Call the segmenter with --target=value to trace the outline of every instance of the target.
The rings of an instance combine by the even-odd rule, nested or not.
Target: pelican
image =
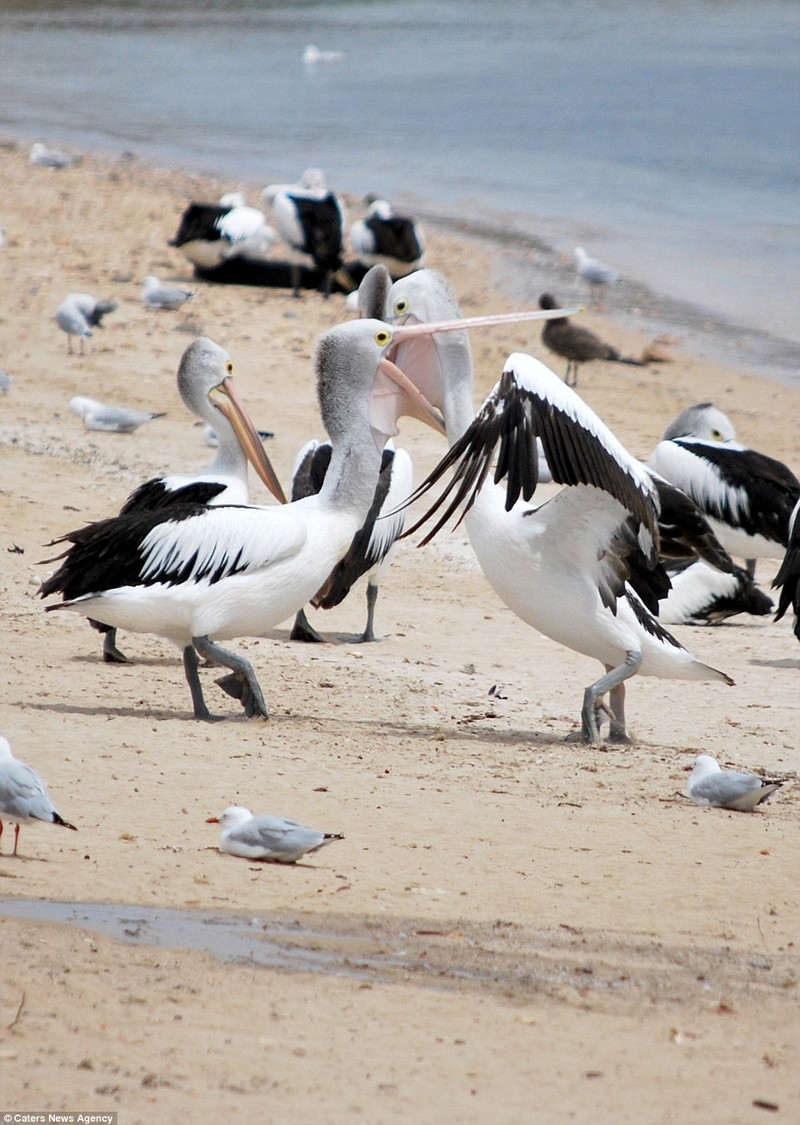
[[[116,302],[109,300],[99,300],[91,295],[83,293],[70,293],[59,306],[55,315],[56,324],[67,334],[68,353],[72,353],[72,336],[80,338],[81,354],[83,354],[84,340],[93,336],[92,328],[103,327],[102,318],[117,308]]]
[[[333,275],[342,264],[344,213],[340,198],[327,188],[323,174],[319,169],[308,169],[304,174],[299,185],[269,185],[262,193],[263,198],[271,203],[274,221],[279,235],[287,245],[291,253],[292,288],[295,296],[299,296],[302,264],[310,259],[324,275],[323,293],[329,297]]]
[[[194,298],[194,291],[162,285],[158,278],[149,274],[142,282],[141,298],[145,307],[158,310],[168,310],[173,311],[179,308],[186,302]]]
[[[785,464],[738,442],[731,422],[710,403],[702,403],[685,411],[669,425],[649,461],[652,468],[691,497],[706,516],[719,540],[731,555],[746,560],[782,557],[788,543],[789,517],[800,496],[800,481]],[[752,574],[754,563],[748,567]]]
[[[646,366],[641,360],[629,357],[623,357],[618,350],[585,327],[572,324],[565,315],[559,318],[548,320],[542,331],[542,341],[549,350],[567,360],[565,381],[568,386],[577,386],[579,369],[583,363],[599,360],[637,366]],[[559,307],[554,297],[548,293],[540,295],[539,301],[540,309],[553,310]]]
[[[65,820],[55,808],[49,796],[46,784],[34,770],[14,757],[7,738],[0,736],[0,838],[3,832],[3,820],[15,822],[13,856],[18,854],[18,842],[21,825],[38,821],[55,824],[76,831],[75,826]]]
[[[359,318],[332,329],[321,337],[315,355],[321,414],[332,444],[331,464],[320,494],[277,507],[184,505],[111,518],[66,535],[59,541],[69,543],[59,569],[41,585],[43,598],[59,592],[65,600],[46,608],[71,611],[128,631],[155,634],[180,646],[196,719],[210,719],[198,674],[199,656],[231,671],[217,683],[241,703],[247,715],[268,717],[269,712],[253,668],[246,659],[222,648],[218,641],[243,636],[260,636],[298,610],[320,589],[362,525],[373,498],[384,445],[396,432],[396,416],[409,412],[441,428],[438,417],[398,369],[384,357],[388,347],[420,326],[393,328],[377,320]],[[442,326],[427,326],[424,331],[443,330]]]
[[[781,619],[791,604],[794,612],[794,634],[800,642],[800,500],[797,501],[790,518],[787,550],[778,573],[772,583],[773,587],[780,589],[779,602],[775,617],[776,621]]]
[[[600,742],[598,711],[605,694],[610,692],[610,739],[627,741],[624,707],[625,682],[636,673],[661,677],[732,682],[726,674],[698,661],[661,626],[653,613],[664,577],[657,567],[657,492],[652,478],[577,395],[550,370],[531,356],[516,353],[508,359],[501,379],[473,421],[471,352],[466,334],[453,334],[438,340],[401,342],[392,355],[431,403],[442,408],[451,450],[413,495],[419,498],[451,467],[455,475],[440,501],[411,531],[416,530],[455,489],[455,496],[424,542],[428,542],[460,504],[466,504],[465,526],[481,567],[497,594],[522,620],[567,647],[601,661],[607,672],[584,691],[580,737],[586,742]],[[400,323],[453,315],[458,309],[449,285],[441,275],[426,269],[394,283],[389,298],[389,309]],[[567,487],[537,509],[514,505],[519,495],[529,500],[537,484],[536,436],[540,438],[553,479]],[[508,489],[486,481],[496,444],[501,443],[495,481],[508,477]]]
[[[719,807],[737,811],[752,811],[783,785],[783,780],[765,779],[753,773],[748,774],[721,768],[712,756],[704,754],[697,757],[687,785],[688,793],[694,803],[699,806]]]
[[[217,455],[211,465],[195,472],[176,472],[151,479],[138,486],[125,502],[119,514],[123,516],[139,512],[177,507],[189,503],[205,505],[248,504],[248,461],[272,494],[282,503],[287,502],[281,485],[233,383],[233,363],[228,353],[207,337],[199,337],[186,348],[181,358],[177,375],[178,391],[187,409],[213,429],[216,440]],[[91,620],[94,627],[104,634],[103,657],[106,663],[127,663],[127,657],[116,647],[116,628]]]
[[[367,267],[380,263],[385,265],[393,278],[398,278],[414,271],[421,266],[425,248],[425,239],[422,229],[413,219],[395,214],[390,203],[383,199],[370,198],[368,209],[365,217],[354,222],[349,231],[350,242],[357,259]]]
[[[660,600],[658,616],[664,624],[716,624],[732,616],[744,613],[764,617],[772,612],[773,602],[756,584],[746,570],[737,567],[728,574],[699,559],[692,561],[666,566],[672,587],[666,598]]]
[[[168,244],[179,249],[192,264],[204,270],[217,268],[230,259],[264,260],[277,239],[277,234],[267,223],[265,214],[259,209],[247,206],[239,193],[232,193],[227,197],[223,196],[219,205],[191,203],[182,215],[178,231]]]
[[[217,817],[209,817],[206,822],[221,825],[219,848],[221,852],[244,858],[284,863],[295,863],[305,855],[345,838],[340,833],[325,833],[319,830],[306,827],[295,821],[271,815],[255,816],[248,809],[238,806],[229,806]]]

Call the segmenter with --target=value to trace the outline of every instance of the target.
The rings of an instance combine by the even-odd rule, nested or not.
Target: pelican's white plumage
[[[667,568],[671,582],[671,588],[666,598],[660,601],[658,618],[667,625],[683,624],[718,623],[734,615],[745,613],[761,616],[769,614],[773,606],[772,600],[759,588],[744,569],[736,568],[730,572],[724,572],[698,558],[687,565]]]
[[[752,811],[781,787],[783,781],[763,778],[755,774],[749,774],[721,768],[714,758],[709,755],[699,755],[696,760],[687,785],[689,795],[696,805],[718,807],[739,811]]]
[[[75,830],[75,826],[67,822],[56,810],[50,798],[46,783],[32,768],[15,758],[7,738],[0,736],[0,838],[3,830],[3,820],[15,823],[15,835],[13,855],[17,855],[20,825],[36,821],[55,824]]]
[[[329,295],[333,273],[341,266],[345,217],[342,199],[336,194],[328,189],[324,175],[319,168],[306,169],[298,185],[270,185],[262,191],[262,197],[270,204],[276,229],[289,251],[294,294],[299,295],[302,266],[310,264],[322,272],[324,279],[324,294]]]
[[[426,242],[422,227],[409,217],[395,214],[391,204],[383,199],[373,199],[370,203],[364,218],[356,220],[350,227],[349,238],[355,257],[366,266],[385,265],[393,278],[399,278],[419,268],[423,260]]]
[[[325,833],[319,830],[306,827],[295,821],[272,815],[254,816],[248,809],[238,806],[229,806],[217,817],[208,818],[207,823],[218,823],[220,827],[220,839],[219,848],[221,852],[252,860],[261,860],[284,863],[295,863],[305,855],[344,838],[343,834]]]
[[[435,533],[458,507],[466,505],[465,525],[480,565],[494,590],[519,617],[561,644],[602,661],[607,674],[585,690],[581,734],[586,741],[599,740],[596,707],[605,693],[611,692],[611,737],[625,739],[624,681],[635,673],[670,678],[730,681],[726,675],[698,661],[667,633],[643,603],[642,596],[652,603],[658,595],[648,587],[648,568],[656,567],[657,503],[654,480],[579,397],[539,360],[519,353],[508,358],[502,378],[473,421],[471,356],[465,334],[399,344],[395,358],[431,402],[442,409],[452,450],[414,495],[418,495],[450,468],[454,468],[451,503],[428,537]],[[425,269],[393,284],[388,303],[397,318],[421,320],[451,315],[457,307],[451,289],[442,276]],[[527,500],[537,483],[536,438],[540,436],[553,479],[567,486],[535,510],[515,503],[520,491]],[[497,443],[500,447],[495,481],[508,474],[509,490],[486,480]],[[635,567],[636,589],[628,583]]]

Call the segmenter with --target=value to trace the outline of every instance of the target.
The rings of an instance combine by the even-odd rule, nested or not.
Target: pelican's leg
[[[626,743],[631,742],[626,732],[625,711],[625,685],[624,681],[610,691],[610,720],[609,741],[617,743]]]
[[[248,718],[257,715],[268,718],[269,712],[260,687],[251,664],[244,658],[228,651],[210,641],[208,637],[192,637],[192,643],[199,654],[208,660],[231,669],[231,675],[220,678],[216,682],[226,693],[240,701]]]
[[[324,275],[323,288],[323,297],[327,300],[330,296],[332,288],[333,274],[332,270],[326,270]]]
[[[756,559],[745,559],[745,568],[747,573],[751,579],[755,579]]]
[[[290,640],[308,643],[325,643],[323,638],[313,627],[308,620],[303,608],[296,615],[293,627],[290,634]]]
[[[597,699],[609,692],[613,692],[629,678],[636,674],[642,662],[642,653],[629,650],[623,663],[611,669],[601,678],[585,690],[582,712],[582,741],[598,745],[601,741],[595,705]],[[612,736],[618,739],[625,735],[623,707],[623,717],[621,722],[615,713],[611,723]]]
[[[291,270],[290,272],[293,295],[296,299],[300,297],[301,279],[301,266],[299,262],[293,261],[291,264]]]
[[[107,663],[130,663],[128,659],[116,646],[116,629],[112,627],[105,632],[103,643],[103,660]]]
[[[350,637],[346,638],[349,643],[366,643],[375,642],[381,639],[376,636],[374,630],[374,618],[379,589],[378,585],[368,581],[366,594],[367,610],[367,620],[363,633],[359,636]]]
[[[183,659],[185,675],[190,688],[193,703],[194,715],[195,719],[208,720],[212,717],[205,703],[198,671],[199,662],[197,654],[193,645],[186,645],[183,651]]]

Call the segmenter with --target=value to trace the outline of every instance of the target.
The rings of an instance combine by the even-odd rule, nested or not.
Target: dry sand
[[[345,316],[343,298],[198,284],[196,300],[178,313],[144,311],[137,283],[148,273],[179,284],[192,281],[186,260],[167,245],[185,205],[232,186],[93,157],[60,174],[28,168],[26,150],[0,148],[6,244],[0,252],[0,363],[15,381],[0,403],[3,633],[1,727],[17,754],[48,779],[57,808],[80,829],[22,828],[20,858],[11,860],[8,828],[0,861],[0,893],[5,899],[130,905],[119,939],[48,922],[1,918],[0,1111],[117,1111],[124,1125],[192,1119],[321,1122],[746,1122],[799,1120],[797,832],[800,786],[792,783],[752,816],[694,807],[683,798],[687,769],[701,750],[740,767],[790,773],[798,768],[800,652],[788,622],[738,618],[720,628],[675,630],[697,655],[733,675],[735,686],[635,680],[628,694],[634,745],[606,750],[564,744],[597,666],[521,625],[488,588],[460,531],[421,551],[405,543],[377,604],[382,644],[301,646],[288,642],[288,627],[233,645],[252,659],[274,712],[270,722],[247,722],[209,680],[208,699],[227,722],[194,723],[178,653],[153,638],[121,635],[130,666],[103,665],[98,636],[81,619],[45,613],[36,593],[53,537],[115,511],[136,483],[167,468],[200,466],[211,458],[177,397],[174,371],[191,336],[207,333],[233,354],[240,391],[260,426],[276,431],[269,453],[286,481],[299,445],[320,432],[309,361],[318,333]],[[635,454],[646,457],[668,419],[691,402],[711,399],[732,417],[743,439],[800,469],[798,390],[712,365],[673,347],[675,363],[643,369],[594,364],[583,373],[581,392]],[[295,818],[347,837],[295,867],[261,865],[221,855],[207,818],[233,802]],[[276,929],[286,950],[284,970],[151,943],[144,907],[242,917],[254,944]],[[467,313],[507,306],[488,286],[492,266],[477,247],[433,231],[428,262],[449,275]],[[130,437],[86,433],[65,407],[74,392],[169,414]],[[81,356],[69,355],[52,313],[71,289],[120,302]],[[546,359],[535,329],[522,326],[476,340],[479,396],[494,383],[507,352],[524,349]],[[331,640],[362,627],[365,606],[360,589],[338,610],[312,618]],[[443,452],[441,440],[412,422],[401,433],[419,479]],[[649,341],[589,315],[586,321],[632,352]],[[290,949],[314,950],[320,972],[301,971]],[[777,565],[760,563],[759,576],[767,585]],[[208,948],[222,944],[206,924]]]

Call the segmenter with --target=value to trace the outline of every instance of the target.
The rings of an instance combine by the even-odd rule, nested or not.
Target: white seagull
[[[143,425],[151,421],[165,416],[164,412],[149,412],[103,403],[86,396],[73,396],[69,403],[69,410],[81,418],[85,429],[91,431],[130,434]]]
[[[56,310],[55,318],[57,325],[67,334],[68,352],[72,352],[72,337],[77,336],[80,340],[82,355],[84,346],[83,341],[93,335],[92,328],[103,327],[101,318],[117,309],[116,302],[109,300],[99,300],[90,294],[80,293],[69,293]]]
[[[781,558],[787,546],[790,514],[800,497],[800,481],[785,464],[767,455],[744,446],[735,439],[735,431],[727,418],[710,403],[702,403],[685,411],[669,425],[649,461],[651,467],[689,496],[705,514],[720,542],[732,556],[748,560],[760,558]]]
[[[636,674],[673,678],[732,682],[726,674],[696,660],[654,617],[662,577],[657,566],[657,500],[653,479],[579,397],[538,360],[524,354],[512,354],[498,383],[473,421],[471,352],[466,334],[453,335],[401,343],[392,355],[432,404],[441,407],[452,449],[414,494],[417,499],[451,468],[454,477],[435,507],[410,530],[415,531],[445,500],[451,502],[423,542],[428,542],[459,506],[466,506],[465,527],[485,576],[505,604],[527,623],[567,647],[603,662],[606,674],[586,688],[581,715],[581,737],[585,742],[600,742],[598,712],[605,694],[610,693],[611,739],[627,740],[624,707],[625,681]],[[393,284],[389,306],[400,323],[452,315],[458,309],[449,285],[440,274],[426,269]],[[553,480],[566,486],[552,499],[536,508],[515,505],[520,494],[529,500],[538,482],[537,436],[541,441]],[[508,477],[508,489],[486,479],[499,444],[495,483]]]
[[[62,151],[46,147],[42,142],[34,142],[31,147],[29,154],[29,161],[31,165],[59,170],[76,163],[76,158]]]
[[[233,363],[228,353],[207,337],[199,337],[186,348],[181,358],[177,375],[178,391],[187,409],[213,429],[217,454],[210,466],[193,472],[173,472],[144,482],[127,498],[119,514],[124,515],[191,504],[208,505],[247,504],[249,499],[248,462],[272,494],[282,503],[287,502],[281,485],[233,383]],[[92,620],[94,627],[104,634],[103,656],[106,663],[126,663],[127,659],[116,645],[116,629]]]
[[[774,588],[780,589],[779,602],[774,620],[780,620],[791,605],[794,613],[794,634],[800,642],[800,501],[799,499],[792,512],[789,523],[788,542],[787,550],[778,572],[772,584]]]
[[[302,61],[307,65],[312,66],[319,63],[331,63],[341,61],[345,56],[343,52],[336,50],[323,50],[312,44],[308,44],[304,49],[302,55]]]
[[[369,206],[365,217],[354,222],[350,228],[349,239],[356,258],[366,266],[385,265],[394,279],[404,276],[421,267],[425,249],[425,238],[421,227],[411,218],[395,214],[390,203],[383,199],[370,198]]]
[[[344,839],[342,834],[325,832],[304,826],[297,822],[272,815],[254,816],[248,809],[238,806],[229,806],[217,817],[209,817],[206,822],[221,825],[219,850],[224,853],[252,860],[262,860],[289,864],[297,862],[305,855],[318,850],[325,846]]]
[[[14,757],[7,738],[0,736],[0,838],[3,831],[3,821],[10,821],[15,823],[13,856],[17,856],[20,825],[37,821],[59,825],[77,831],[75,826],[66,821],[55,808],[49,796],[46,784],[34,770]]]
[[[763,778],[755,774],[721,769],[713,757],[704,754],[697,757],[687,784],[688,794],[696,805],[718,807],[739,811],[752,811],[782,786],[783,781]]]
[[[278,238],[276,232],[268,225],[265,214],[259,209],[247,206],[238,192],[223,196],[219,205],[191,203],[183,213],[178,231],[168,244],[179,249],[192,264],[204,270],[217,268],[227,261],[236,258],[259,261],[265,259]]]
[[[589,256],[583,247],[575,247],[574,256],[578,276],[592,287],[597,288],[618,282],[620,280],[619,275],[611,266]]]
[[[148,275],[142,280],[141,298],[145,307],[160,310],[175,310],[179,308],[186,302],[194,298],[195,292],[181,288],[162,285],[158,278],[152,275]]]
[[[294,295],[299,296],[303,266],[310,264],[322,274],[322,287],[326,298],[330,293],[333,275],[342,265],[344,210],[340,198],[333,192],[328,190],[324,175],[320,169],[312,168],[305,171],[298,185],[271,185],[264,189],[262,196],[271,206],[276,229],[290,251],[291,281]]]

